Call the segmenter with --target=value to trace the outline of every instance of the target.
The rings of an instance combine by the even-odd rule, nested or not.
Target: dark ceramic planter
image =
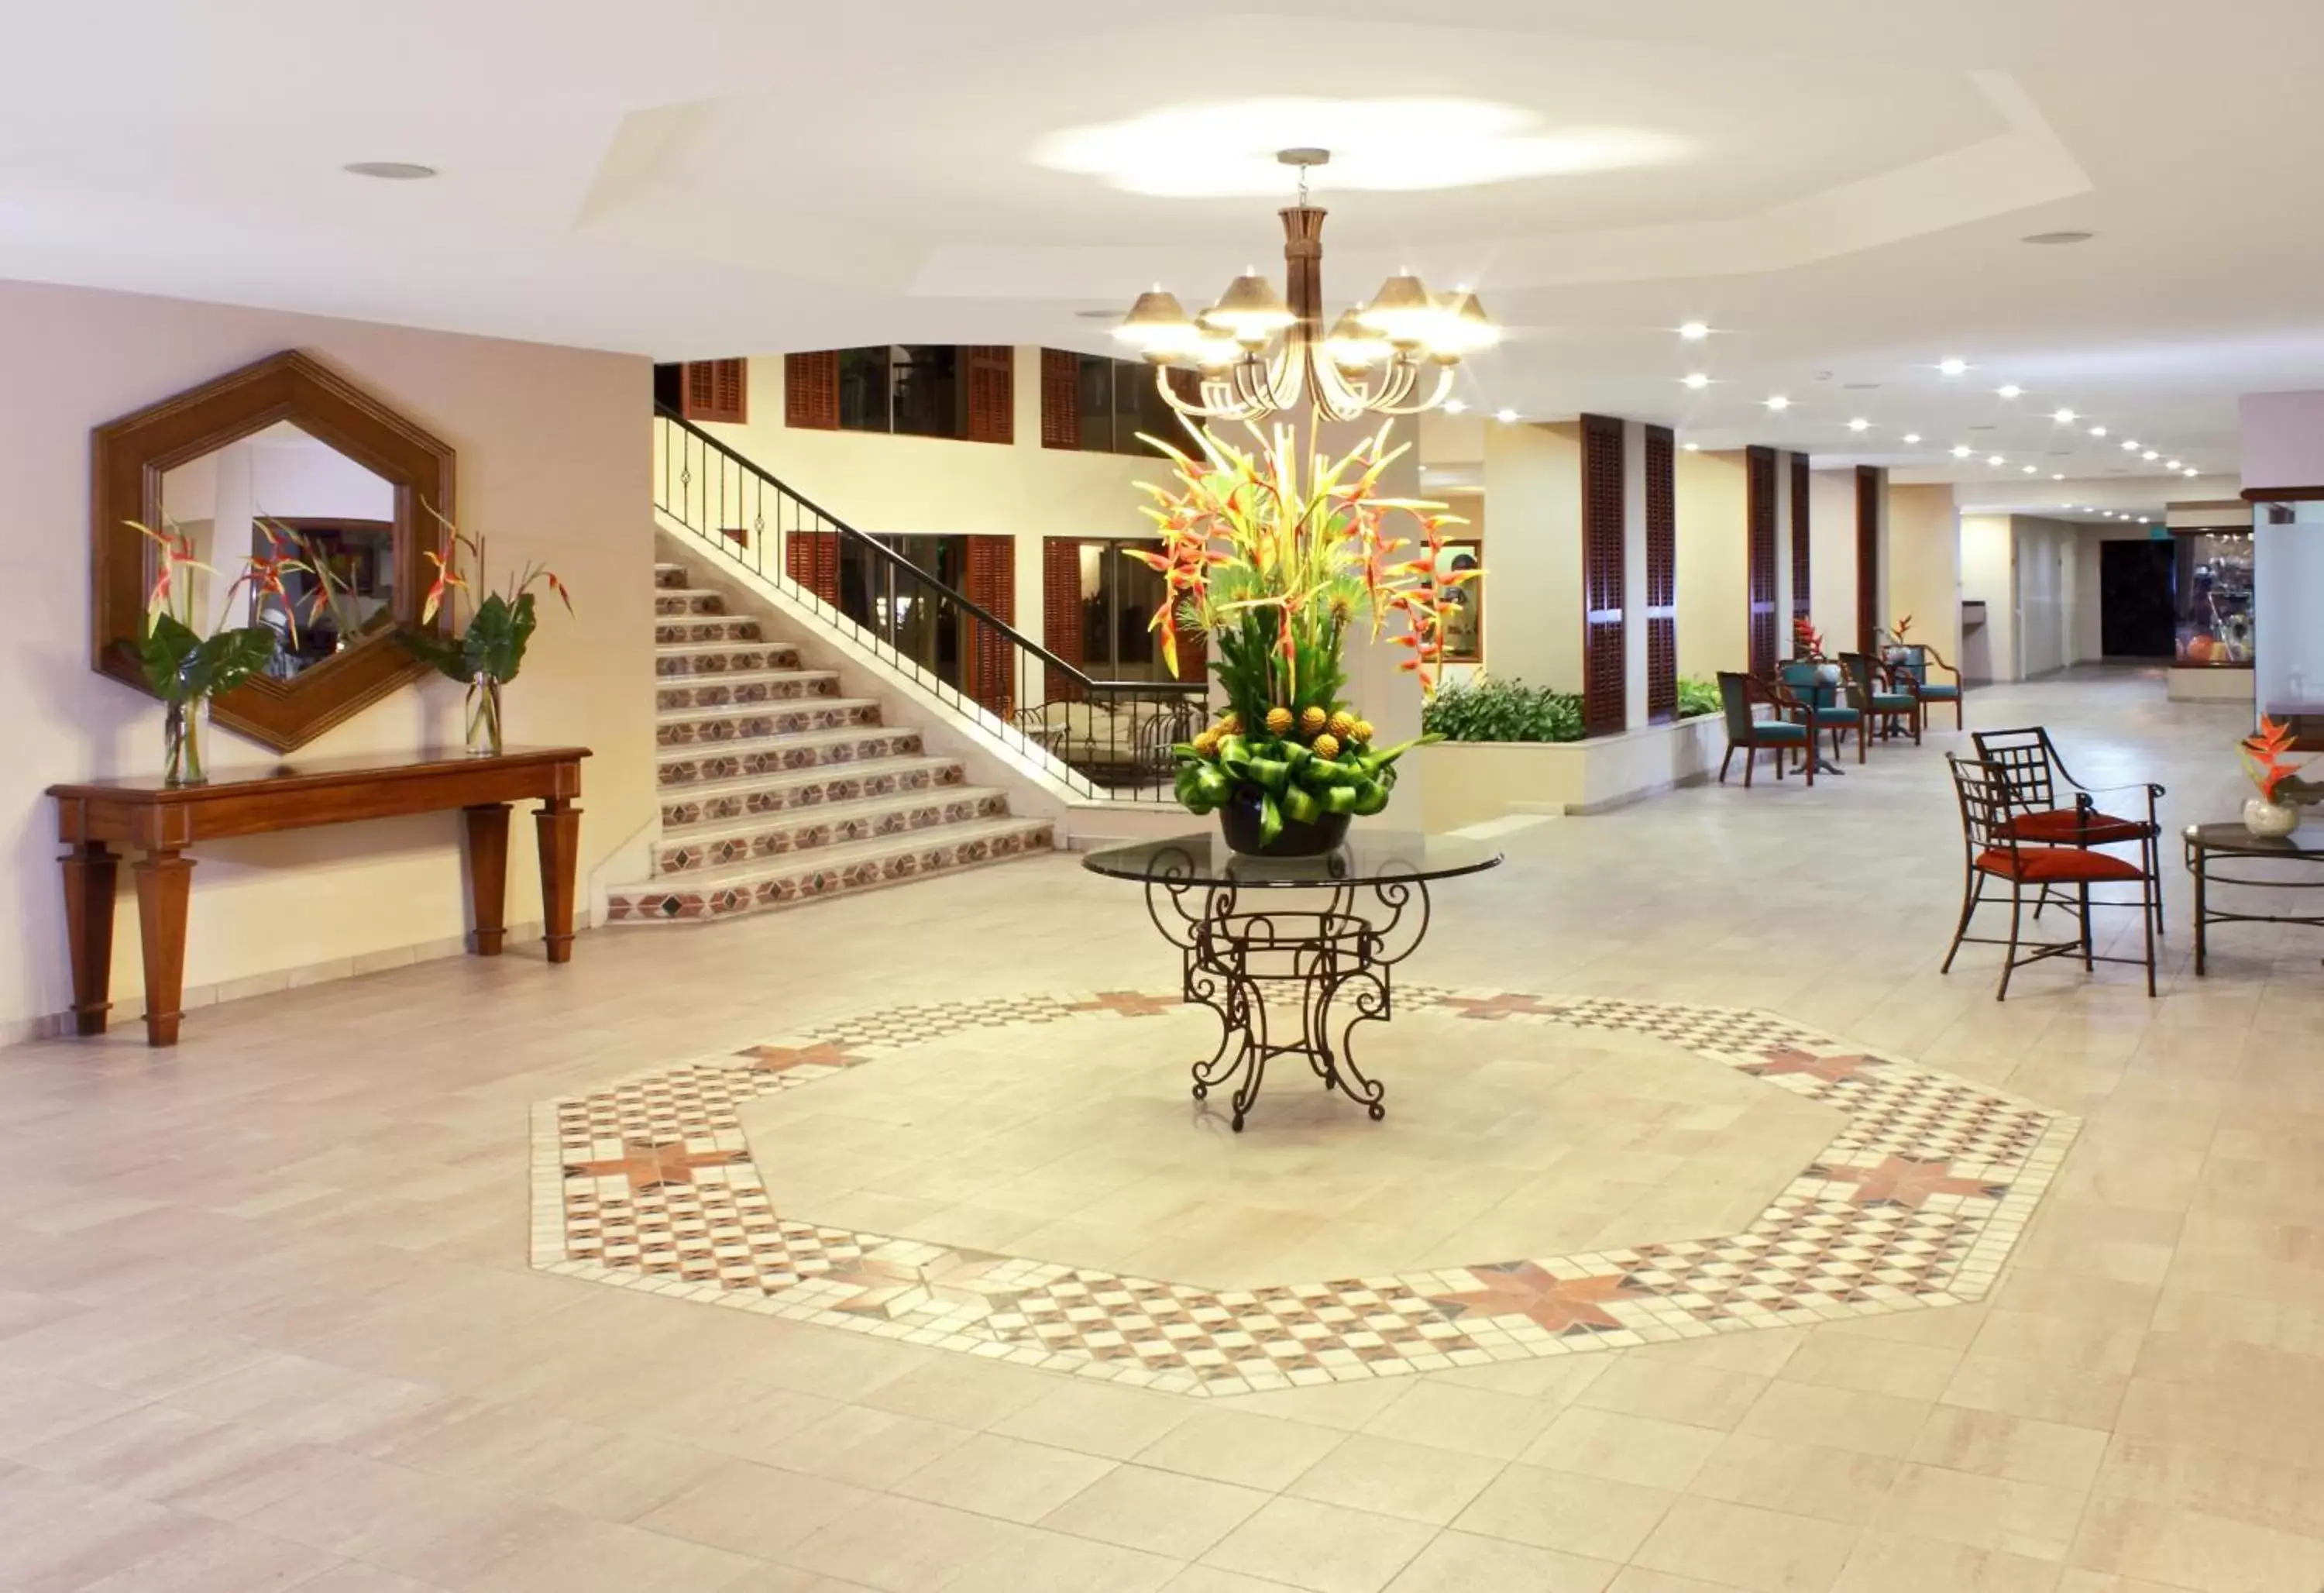
[[[1310,822],[1286,818],[1275,840],[1268,845],[1261,842],[1261,793],[1253,788],[1240,788],[1218,810],[1222,832],[1231,849],[1241,855],[1279,857],[1317,857],[1332,853],[1345,840],[1352,815],[1327,813]]]

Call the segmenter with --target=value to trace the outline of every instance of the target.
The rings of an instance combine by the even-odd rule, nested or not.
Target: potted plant
[[[447,677],[467,685],[465,743],[471,755],[497,756],[504,750],[502,686],[517,676],[538,617],[533,588],[545,584],[571,612],[569,595],[559,579],[540,561],[530,562],[496,589],[488,581],[485,538],[471,538],[431,508],[448,535],[444,553],[425,551],[437,573],[422,604],[421,625],[432,624],[440,609],[451,622],[451,634],[443,637],[426,632],[405,638],[416,653]],[[467,552],[475,574],[473,582],[458,571],[462,551]],[[463,625],[456,593],[466,595],[469,610]]]
[[[217,572],[197,559],[191,539],[166,517],[160,532],[134,521],[125,523],[149,539],[155,550],[155,573],[136,644],[137,656],[148,686],[165,704],[164,781],[170,787],[206,783],[201,755],[208,700],[242,684],[272,662],[280,644],[276,631],[263,624],[219,628],[204,636],[199,632],[193,571]],[[284,574],[304,571],[308,567],[284,551],[285,544],[270,533],[268,554],[250,554],[225,595],[220,612],[230,611],[235,594],[244,588],[281,598],[285,621],[295,644],[297,623],[283,580]]]
[[[2239,752],[2246,772],[2260,794],[2246,801],[2243,812],[2244,826],[2255,837],[2279,838],[2290,836],[2301,824],[2301,808],[2324,796],[2324,789],[2301,779],[2299,770],[2306,765],[2287,764],[2283,759],[2293,748],[2294,734],[2290,724],[2262,716],[2259,732],[2239,743]]]
[[[1352,818],[1386,808],[1400,755],[1433,735],[1388,748],[1375,747],[1373,727],[1344,696],[1343,645],[1359,625],[1370,632],[1410,651],[1398,666],[1431,693],[1443,653],[1441,616],[1447,593],[1482,572],[1451,570],[1441,530],[1460,522],[1436,504],[1377,495],[1380,475],[1405,449],[1388,448],[1388,424],[1339,459],[1300,459],[1292,427],[1280,423],[1249,452],[1190,425],[1197,453],[1148,438],[1174,462],[1171,484],[1147,484],[1161,550],[1130,552],[1164,575],[1165,594],[1150,622],[1172,675],[1178,674],[1176,638],[1181,625],[1211,638],[1212,670],[1228,699],[1224,716],[1173,750],[1177,800],[1195,815],[1219,812],[1229,845],[1238,851],[1278,856],[1316,856],[1339,845]],[[1388,534],[1396,514],[1416,523],[1417,542]]]
[[[1841,679],[1841,671],[1838,663],[1828,659],[1824,651],[1824,639],[1807,616],[1794,616],[1793,625],[1795,659],[1816,663],[1818,680],[1825,685],[1837,686]],[[1909,617],[1904,624],[1909,625]]]

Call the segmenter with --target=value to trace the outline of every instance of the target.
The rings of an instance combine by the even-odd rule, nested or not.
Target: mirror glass
[[[196,572],[195,607],[202,634],[222,626],[264,625],[277,634],[277,654],[265,673],[287,681],[393,625],[395,489],[392,483],[287,420],[172,468],[162,477],[161,507],[165,519],[192,541],[196,559],[217,573]],[[302,568],[283,570],[281,594],[233,586],[246,556],[285,556]]]

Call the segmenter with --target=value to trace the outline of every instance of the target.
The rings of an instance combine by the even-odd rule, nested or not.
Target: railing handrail
[[[911,561],[877,538],[849,524],[794,489],[765,468],[719,440],[658,399],[655,413],[816,516],[822,524],[900,570],[912,580],[957,606],[1009,643],[1078,685],[1084,694],[1119,693],[1134,690],[1190,696],[1208,690],[1201,681],[1107,681],[1092,677],[1074,663],[1060,658],[927,570]]]

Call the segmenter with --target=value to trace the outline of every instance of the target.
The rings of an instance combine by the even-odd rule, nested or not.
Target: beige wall
[[[1675,504],[1677,524],[1677,663],[1680,675],[1709,679],[1720,671],[1743,671],[1748,668],[1748,533],[1745,455],[1741,452],[1681,452],[1675,461]]]
[[[0,773],[0,810],[13,816],[0,925],[0,1035],[69,1006],[69,986],[49,783],[157,771],[161,713],[154,700],[88,669],[88,434],[91,427],[287,347],[309,352],[409,414],[458,449],[461,522],[492,534],[494,560],[547,557],[571,588],[577,617],[552,607],[507,699],[512,739],[529,744],[586,743],[596,752],[584,772],[582,866],[585,875],[653,819],[648,363],[640,358],[102,292],[0,282],[0,579],[13,600],[9,624],[0,629],[0,730],[10,752]],[[466,930],[456,814],[316,829],[201,848],[196,856],[186,980],[190,989],[255,990],[280,985],[288,970],[339,973],[454,940]],[[297,755],[355,755],[459,744],[459,689],[434,677],[361,713]],[[124,894],[116,924],[114,997],[136,1011],[139,977],[134,898]],[[529,837],[520,830],[509,877],[512,922],[538,920],[538,884]],[[214,731],[214,768],[266,766],[272,754]]]
[[[2016,602],[2013,518],[2005,514],[1964,514],[1960,520],[1961,595],[1964,600],[1982,600],[1987,606],[1987,625],[1963,633],[1961,657],[1955,661],[1968,681],[2005,681],[2017,679],[2014,618]]]
[[[1823,637],[1828,653],[1853,650],[1857,637],[1857,516],[1855,472],[1851,469],[1812,471],[1811,478],[1811,619]]]
[[[1582,687],[1582,647],[1583,623],[1581,574],[1581,446],[1578,422],[1491,424],[1485,431],[1485,477],[1495,528],[1488,551],[1488,663],[1494,676],[1577,693]]]
[[[1961,544],[1950,485],[1892,485],[1888,489],[1887,564],[1887,611],[1875,617],[1883,626],[1911,616],[1910,639],[1932,644],[1944,657],[1958,665],[1960,651]]]

